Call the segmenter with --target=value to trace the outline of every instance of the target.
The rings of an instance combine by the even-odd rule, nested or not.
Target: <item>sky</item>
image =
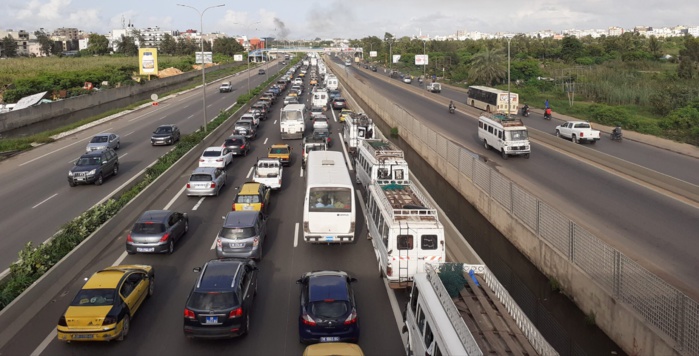
[[[164,30],[200,29],[200,15],[193,9],[179,6],[175,4],[189,5],[201,11],[210,6],[226,4],[222,7],[212,8],[204,12],[203,33],[220,32],[230,36],[271,37],[288,40],[341,38],[356,39],[371,36],[382,38],[387,31],[397,37],[423,34],[432,37],[454,34],[458,31],[521,33],[542,30],[589,29],[616,26],[631,28],[639,25],[657,27],[681,25],[699,26],[699,1],[693,0],[547,0],[501,0],[497,1],[449,0],[298,0],[236,1],[214,0],[146,0],[1,0],[0,5],[0,30],[24,30],[30,32],[43,28],[48,31],[61,27],[73,27],[88,32],[107,34],[113,29],[122,28],[122,19],[136,28],[158,27]]]

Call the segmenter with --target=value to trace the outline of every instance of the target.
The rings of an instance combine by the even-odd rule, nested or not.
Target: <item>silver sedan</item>
[[[116,150],[120,148],[120,138],[117,134],[111,133],[101,133],[94,136],[86,146],[86,152],[102,150],[109,148]]]
[[[221,168],[217,168],[199,167],[194,170],[191,175],[186,186],[186,194],[189,196],[218,196],[221,189],[226,184],[227,176],[226,171]]]

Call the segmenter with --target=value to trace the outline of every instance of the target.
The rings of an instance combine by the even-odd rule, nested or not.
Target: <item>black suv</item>
[[[158,127],[153,133],[151,137],[151,143],[153,146],[158,145],[168,145],[173,144],[179,141],[181,136],[180,130],[176,125],[170,124],[166,124]]]
[[[113,150],[108,148],[103,150],[93,151],[82,155],[75,163],[74,167],[70,169],[67,177],[70,186],[73,187],[79,184],[90,184],[101,185],[105,177],[117,174],[119,169],[118,155]]]
[[[226,258],[208,261],[203,267],[194,268],[194,272],[200,272],[200,275],[187,300],[184,311],[184,335],[190,338],[230,338],[247,334],[250,326],[250,315],[257,289],[257,273],[258,269],[254,261],[248,259],[234,258]]]

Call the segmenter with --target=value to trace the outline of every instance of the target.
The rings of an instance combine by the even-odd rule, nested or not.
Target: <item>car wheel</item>
[[[174,251],[174,240],[171,239],[168,245],[168,254],[172,254]]]
[[[131,255],[135,255],[136,253],[137,252],[127,250],[127,252],[126,250],[127,254]]]
[[[120,142],[118,142],[115,148],[117,151],[120,147]]]
[[[185,221],[184,233],[187,233],[189,229],[188,220]]]
[[[95,185],[99,185],[98,186],[103,184],[103,177],[101,173],[100,173],[94,183]]]
[[[114,164],[116,165],[114,166],[112,175],[116,176],[118,174],[119,166],[118,164]]]
[[[122,323],[122,331],[118,338],[118,341],[122,341],[127,337],[130,327],[130,319],[129,314],[125,315],[123,320]]]
[[[248,150],[246,149],[243,154],[244,157],[247,156]]]
[[[246,313],[245,322],[245,329],[243,333],[243,336],[247,335],[249,331],[250,325],[250,320],[249,313]]]
[[[525,159],[529,159],[530,157],[530,153],[528,153],[524,155]]]
[[[489,148],[489,144],[488,146],[487,140],[484,139],[483,141],[484,145],[484,147],[487,151]]]
[[[579,143],[578,139],[577,139],[576,135],[572,135],[572,142],[575,143]]]
[[[594,145],[596,142],[596,140],[591,140],[593,141],[589,141],[590,143]]]
[[[150,280],[148,292],[148,295],[146,296],[150,297],[154,294],[155,284],[155,276],[153,275]]]
[[[72,181],[73,180],[69,181],[69,185],[70,187],[74,187],[77,185]]]
[[[560,136],[560,132],[561,131],[557,130],[556,129],[555,134],[556,137],[560,137],[561,135]]]
[[[504,150],[505,149],[501,150],[501,155],[504,160],[507,160],[508,159],[508,155],[507,154]]]

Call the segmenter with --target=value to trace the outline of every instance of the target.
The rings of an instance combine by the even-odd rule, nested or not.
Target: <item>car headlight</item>
[[[68,175],[70,177],[74,176],[73,175],[73,172],[69,170]]]
[[[95,174],[96,173],[96,169],[92,169],[94,170],[90,170],[87,174],[87,175],[91,175],[90,176]]]

